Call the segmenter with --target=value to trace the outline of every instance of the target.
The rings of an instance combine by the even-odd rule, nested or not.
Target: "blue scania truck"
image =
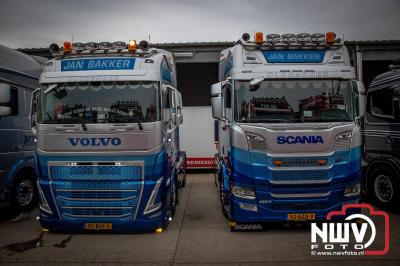
[[[364,85],[355,80],[355,72],[351,66],[347,49],[334,33],[320,34],[268,34],[265,39],[263,33],[256,32],[254,42],[250,41],[250,36],[246,34],[232,47],[221,52],[219,67],[219,83],[213,84],[211,90],[213,117],[218,120],[218,151],[215,157],[216,173],[216,181],[219,191],[223,214],[230,219],[231,229],[237,229],[239,224],[270,222],[292,222],[323,220],[330,211],[341,209],[343,204],[359,202],[360,196],[361,158],[361,141],[360,126],[364,112]]]
[[[43,227],[50,230],[73,231],[98,230],[121,231],[162,231],[173,217],[178,201],[178,187],[183,186],[185,182],[185,153],[179,149],[179,126],[183,123],[181,94],[176,90],[176,71],[172,54],[163,50],[151,48],[145,40],[138,44],[133,40],[128,42],[76,43],[65,42],[61,50],[55,43],[49,47],[54,54],[54,58],[45,63],[44,70],[40,78],[40,88],[34,92],[32,121],[36,124],[33,128],[37,141],[37,147],[35,151],[35,167],[38,178],[40,221]]]

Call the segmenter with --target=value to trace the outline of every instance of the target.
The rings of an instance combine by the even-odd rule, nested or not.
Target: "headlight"
[[[162,202],[160,200],[157,204],[156,201],[157,197],[163,178],[162,176],[157,182],[155,185],[149,200],[146,206],[144,213],[145,215],[153,212],[157,210],[162,206]]]
[[[255,150],[259,150],[263,151],[267,150],[267,145],[264,138],[262,136],[252,133],[250,133],[246,132],[246,136],[248,143],[250,149]]]
[[[52,214],[52,212],[41,188],[39,184],[39,182],[37,182],[37,186],[39,194],[39,206],[40,210],[41,210],[50,214]]]
[[[252,189],[245,188],[237,186],[233,186],[232,188],[232,192],[234,196],[241,198],[250,199],[252,200],[256,198],[255,193],[256,192]]]
[[[359,184],[352,185],[345,188],[344,192],[344,196],[347,197],[351,197],[360,195],[360,184],[358,183]]]
[[[335,150],[342,150],[349,149],[350,147],[351,142],[352,138],[352,133],[351,131],[349,132],[341,133],[335,137],[334,143],[332,143],[332,149]]]

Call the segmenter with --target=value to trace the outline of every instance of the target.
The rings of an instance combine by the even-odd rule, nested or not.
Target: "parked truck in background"
[[[37,147],[35,153],[35,161],[38,178],[40,221],[43,227],[52,230],[64,230],[162,231],[173,217],[178,201],[178,187],[184,184],[185,153],[179,149],[179,127],[183,120],[181,95],[176,88],[176,73],[174,61],[171,53],[160,49],[151,48],[147,42],[143,41],[138,44],[132,40],[127,44],[123,42],[81,43],[65,42],[62,52],[56,44],[49,47],[54,53],[54,59],[48,61],[40,78],[41,87],[33,96],[38,103],[32,119],[36,122],[33,128],[37,139]]]
[[[219,70],[219,83],[212,85],[211,90],[213,117],[218,120],[219,146],[215,161],[216,169],[216,182],[218,186],[224,215],[232,221],[231,228],[235,230],[237,223],[256,223],[272,221],[303,221],[324,220],[330,211],[341,209],[343,204],[359,202],[360,196],[361,166],[362,145],[360,124],[364,113],[364,87],[362,83],[355,80],[355,73],[350,64],[348,52],[342,41],[332,32],[325,34],[268,34],[265,39],[263,33],[257,31],[254,42],[250,42],[249,34],[244,34],[234,47],[221,51]]]
[[[365,146],[364,153],[364,157],[367,163],[364,186],[366,190],[381,207],[388,209],[397,209],[400,202],[400,66],[392,65],[391,70],[376,77],[369,86],[367,93],[367,103],[365,119],[364,138]]]
[[[42,69],[39,61],[29,56],[0,44],[0,207],[11,205],[12,211],[30,211],[37,203],[36,179],[34,173],[33,152],[35,145],[35,139],[31,130],[30,119],[30,108],[32,92],[39,86],[38,80]]]

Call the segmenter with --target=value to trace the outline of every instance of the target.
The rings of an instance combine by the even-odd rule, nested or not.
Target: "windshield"
[[[288,123],[295,122],[328,122],[335,121],[340,122],[353,121],[354,117],[352,92],[350,81],[333,80],[275,80],[273,81],[264,81],[259,85],[249,87],[249,81],[236,81],[235,86],[235,121],[242,122]]]
[[[106,123],[151,122],[160,120],[159,91],[158,86],[158,82],[139,82],[113,81],[105,82],[78,82],[53,84],[42,88],[41,102],[38,117],[40,123]]]

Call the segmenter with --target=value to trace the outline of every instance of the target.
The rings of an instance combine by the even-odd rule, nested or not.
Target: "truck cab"
[[[34,174],[33,153],[35,145],[35,138],[30,128],[30,108],[32,93],[39,85],[38,80],[42,70],[40,62],[29,56],[4,46],[0,45],[0,154],[1,158],[0,163],[0,206],[4,206],[11,205],[13,211],[28,211],[35,207],[37,202],[36,178]]]
[[[400,67],[392,64],[391,70],[376,77],[369,86],[367,93],[367,103],[365,121],[365,127],[363,133],[365,142],[364,157],[367,163],[366,171],[365,188],[369,195],[382,207],[388,209],[398,209],[398,205],[400,198]]]
[[[265,39],[263,33],[259,32],[255,34],[254,42],[250,42],[250,35],[246,34],[232,47],[221,52],[219,75],[220,82],[211,87],[213,117],[218,120],[219,147],[216,156],[216,180],[219,190],[223,214],[234,223],[293,222],[324,220],[330,211],[341,209],[343,204],[358,202],[360,197],[361,159],[361,135],[360,126],[363,115],[364,85],[356,80],[353,67],[351,67],[347,49],[334,33],[320,34],[268,34]]]
[[[38,103],[33,119],[36,123],[33,129],[37,138],[35,157],[40,203],[40,221],[43,227],[52,230],[71,230],[75,231],[96,230],[125,231],[162,231],[172,219],[178,200],[178,186],[185,182],[180,178],[184,172],[185,157],[179,146],[179,127],[183,121],[183,108],[180,94],[176,87],[176,71],[172,54],[163,50],[151,48],[147,42],[142,40],[139,45],[133,40],[128,42],[80,43],[65,42],[62,51],[56,44],[50,47],[54,54],[54,58],[48,61],[40,78],[41,88],[33,95]]]

